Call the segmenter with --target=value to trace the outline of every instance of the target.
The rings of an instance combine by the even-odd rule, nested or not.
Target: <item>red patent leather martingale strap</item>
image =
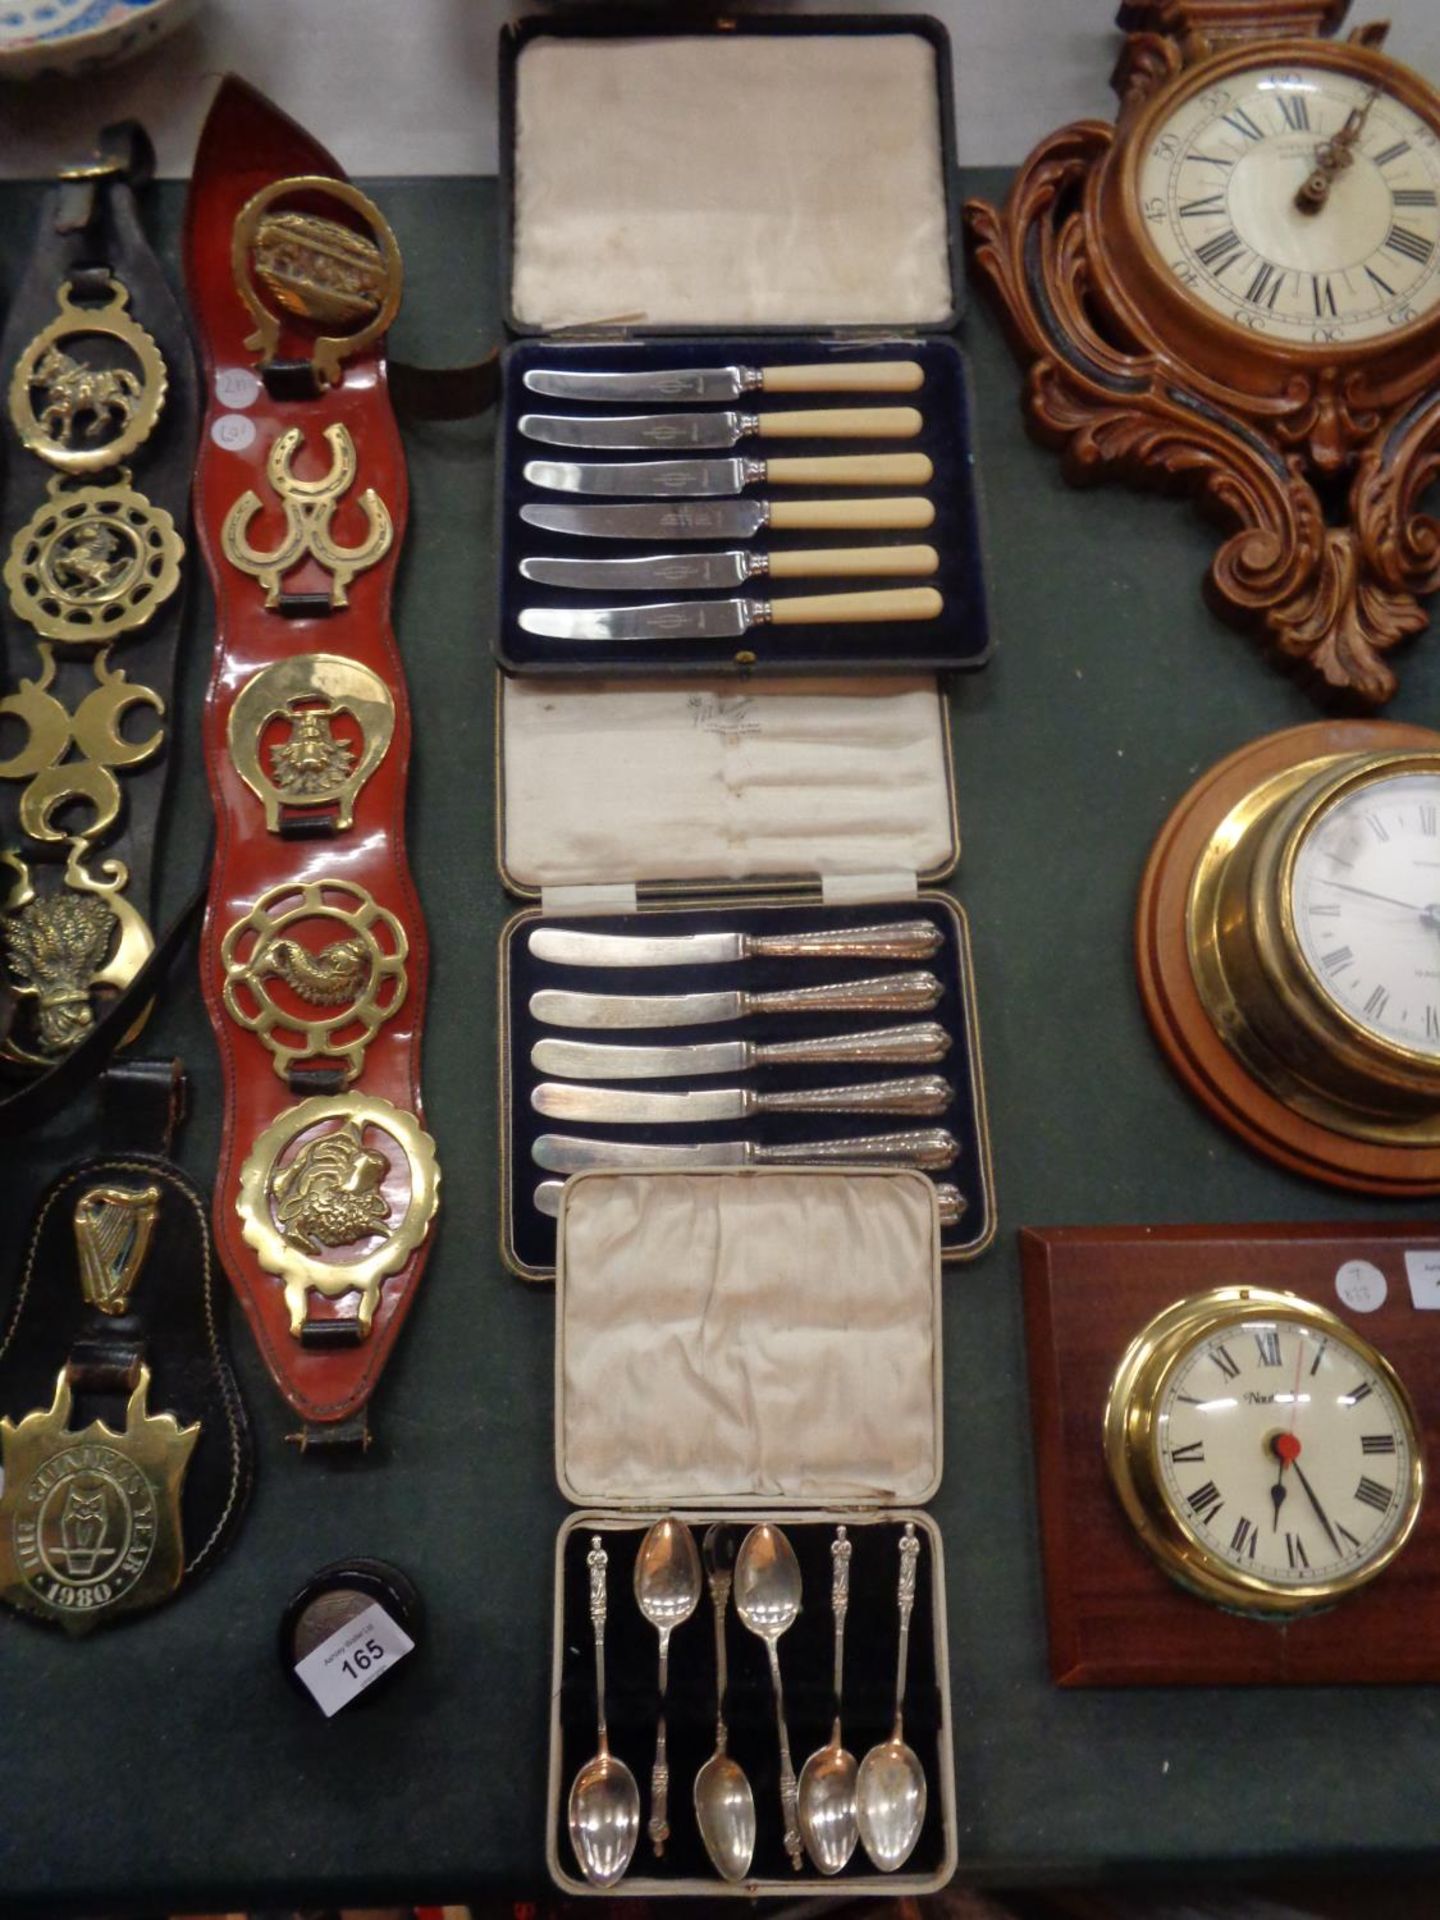
[[[371,1392],[411,1303],[428,1248],[428,1238],[381,1287],[369,1336],[354,1347],[312,1350],[292,1336],[282,1281],[264,1270],[242,1234],[237,1205],[241,1170],[257,1135],[305,1095],[291,1091],[259,1038],[232,1019],[222,1000],[221,940],[267,890],[283,882],[341,878],[362,887],[401,922],[409,938],[408,993],[401,1009],[372,1035],[351,1091],[378,1096],[422,1119],[419,1090],[420,1034],[428,969],[424,927],[405,856],[404,814],[410,726],[402,668],[390,621],[391,588],[408,511],[403,449],[386,392],[383,341],[344,363],[342,379],[317,398],[276,402],[253,376],[255,355],[243,342],[254,326],[231,277],[231,238],[237,214],[254,193],[278,178],[306,174],[344,178],[328,155],[258,93],[231,78],[222,85],[201,137],[186,217],[185,272],[203,355],[207,406],[196,479],[196,531],[214,583],[217,608],[215,663],[204,715],[205,748],[217,820],[217,851],[202,945],[202,985],[222,1058],[225,1093],[223,1142],[216,1186],[215,1227],[220,1250],[272,1374],[289,1403],[310,1422],[339,1422],[356,1413]],[[291,839],[267,830],[265,810],[230,758],[227,727],[236,695],[262,667],[316,651],[355,660],[385,681],[395,701],[395,728],[386,755],[355,797],[353,826],[328,838]],[[341,547],[362,543],[370,527],[360,497],[373,488],[395,529],[388,553],[349,582],[348,604],[320,617],[290,618],[266,607],[264,586],[225,557],[220,540],[226,515],[248,488],[263,502],[247,531],[259,551],[275,548],[286,522],[265,468],[273,442],[290,427],[304,434],[291,469],[302,480],[322,477],[333,459],[325,428],[346,428],[358,458],[355,479],[335,510],[330,532]],[[329,575],[308,557],[284,579],[289,593],[327,593]],[[333,1300],[310,1294],[309,1321],[353,1316],[355,1295]],[[282,331],[279,354],[307,358],[311,335]]]

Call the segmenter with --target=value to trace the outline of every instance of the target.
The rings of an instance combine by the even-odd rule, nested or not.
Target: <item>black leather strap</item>
[[[114,1061],[100,1076],[102,1144],[106,1150],[151,1152],[169,1155],[187,1108],[187,1082],[181,1060],[141,1060]]]
[[[128,290],[127,314],[152,337],[166,365],[168,391],[150,437],[122,459],[135,488],[185,532],[198,417],[198,384],[186,323],[142,228],[135,194],[153,172],[153,152],[144,131],[131,121],[104,130],[94,156],[45,194],[31,256],[0,333],[0,386],[33,340],[60,315],[59,290],[67,281],[80,305],[108,302],[112,278]],[[168,744],[148,761],[115,771],[122,797],[118,820],[88,856],[90,867],[118,858],[129,872],[124,898],[153,924],[154,868],[169,761]],[[173,727],[175,662],[185,618],[185,583],[194,560],[186,552],[179,588],[159,605],[145,626],[117,637],[110,660],[132,686],[148,688],[163,704],[163,725]],[[55,469],[23,445],[7,407],[0,414],[0,561],[9,554],[15,536],[45,502]],[[69,844],[34,841],[21,828],[20,805],[27,778],[0,778],[0,849],[16,850],[43,896],[61,892]],[[12,694],[41,668],[40,636],[0,591],[0,694]],[[50,1073],[50,1112],[101,1066],[123,1033],[97,1045],[104,1021]],[[89,650],[67,646],[55,648],[56,674],[48,690],[72,715],[96,683]],[[0,1033],[24,1022],[9,969],[0,957]],[[76,484],[105,483],[119,468],[76,476]],[[0,881],[8,894],[15,875],[6,867]],[[152,970],[150,992],[162,971]]]

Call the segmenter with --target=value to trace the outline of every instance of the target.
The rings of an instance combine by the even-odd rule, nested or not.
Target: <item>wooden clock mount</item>
[[[1112,81],[1120,103],[1115,124],[1083,120],[1049,135],[1020,168],[1002,209],[971,200],[965,212],[976,265],[995,297],[1015,353],[1027,368],[1023,407],[1037,436],[1061,450],[1066,477],[1076,485],[1107,479],[1189,492],[1228,529],[1210,567],[1209,598],[1223,616],[1259,631],[1280,654],[1356,704],[1378,706],[1396,689],[1389,651],[1428,624],[1422,599],[1440,588],[1440,521],[1420,510],[1425,490],[1440,472],[1440,249],[1433,183],[1395,188],[1376,165],[1404,143],[1409,166],[1440,170],[1440,96],[1377,49],[1386,29],[1376,24],[1332,40],[1350,0],[1127,0],[1117,19],[1128,35]],[[1341,137],[1335,199],[1351,209],[1389,189],[1399,206],[1426,208],[1412,236],[1409,212],[1378,230],[1378,245],[1409,249],[1362,262],[1342,261],[1343,274],[1274,267],[1244,236],[1225,191],[1261,133],[1284,182],[1322,142],[1289,130],[1277,116],[1193,171],[1190,203],[1152,193],[1154,170],[1213,102],[1217,117],[1245,82],[1269,88],[1298,68],[1313,77],[1317,135],[1340,134],[1347,100],[1353,126],[1378,99],[1367,133]],[[1344,301],[1372,281],[1392,307],[1347,326]],[[1326,259],[1326,229],[1289,219],[1299,195],[1284,187],[1292,248],[1313,233]],[[1378,146],[1379,115],[1403,116],[1411,139]],[[1182,243],[1194,241],[1221,274],[1198,276]],[[1214,220],[1178,218],[1213,202]],[[1405,296],[1416,270],[1425,293]]]
[[[1431,1494],[1403,1551],[1372,1584],[1325,1611],[1284,1623],[1248,1618],[1213,1605],[1174,1583],[1143,1546],[1108,1478],[1101,1417],[1117,1366],[1134,1336],[1160,1310],[1210,1287],[1252,1285],[1291,1293],[1332,1310],[1391,1360],[1418,1409],[1427,1464],[1433,1467],[1440,1435],[1440,1356],[1430,1312],[1411,1296],[1410,1271],[1426,1275],[1440,1262],[1440,1238],[1433,1220],[1404,1224],[1185,1225],[1045,1228],[1020,1232],[1030,1393],[1052,1680],[1065,1687],[1440,1683],[1440,1501]],[[1369,1290],[1347,1306],[1342,1275],[1362,1274]]]

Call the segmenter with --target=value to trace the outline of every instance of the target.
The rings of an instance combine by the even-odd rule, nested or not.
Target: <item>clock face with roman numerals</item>
[[[1420,1499],[1415,1471],[1416,1436],[1408,1409],[1363,1345],[1349,1340],[1338,1323],[1329,1328],[1280,1314],[1219,1325],[1181,1353],[1162,1387],[1152,1430],[1158,1488],[1178,1526],[1209,1559],[1280,1590],[1360,1582],[1387,1560],[1406,1533]]]
[[[1242,71],[1184,101],[1157,127],[1137,170],[1143,226],[1164,267],[1193,298],[1234,326],[1281,344],[1321,348],[1385,339],[1440,313],[1440,141],[1432,127],[1399,99],[1362,78],[1320,66]]]
[[[1290,886],[1292,917],[1298,949],[1318,990],[1373,1039],[1420,1055],[1440,1067],[1440,767],[1434,770],[1396,773],[1351,786],[1315,819],[1296,851]]]

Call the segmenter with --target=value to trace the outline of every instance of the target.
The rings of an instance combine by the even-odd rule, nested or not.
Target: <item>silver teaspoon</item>
[[[756,1816],[752,1791],[744,1771],[728,1751],[728,1731],[724,1717],[728,1679],[725,1620],[732,1585],[735,1551],[733,1531],[722,1523],[710,1526],[704,1538],[703,1555],[714,1615],[717,1685],[716,1748],[696,1777],[693,1792],[697,1823],[710,1860],[722,1877],[735,1884],[744,1880],[750,1871],[756,1836]]]
[[[777,1643],[799,1614],[801,1599],[801,1573],[793,1550],[782,1530],[766,1522],[750,1529],[742,1544],[735,1571],[735,1604],[742,1623],[766,1644],[776,1709],[780,1762],[780,1787],[784,1829],[784,1847],[795,1872],[802,1867],[802,1847],[798,1822],[797,1787],[789,1747]]]
[[[646,1829],[656,1857],[661,1858],[670,1833],[668,1818],[669,1776],[665,1709],[668,1680],[669,1641],[673,1631],[693,1615],[703,1590],[699,1556],[689,1527],[670,1516],[654,1523],[643,1539],[635,1563],[633,1580],[636,1602],[647,1621],[657,1629],[659,1640],[659,1709],[657,1719],[656,1746],[651,1785],[651,1813]]]
[[[640,1800],[637,1784],[628,1766],[609,1751],[605,1707],[604,1632],[606,1613],[606,1570],[609,1559],[598,1535],[593,1535],[587,1560],[590,1576],[590,1613],[594,1636],[599,1751],[577,1773],[569,1795],[568,1820],[571,1842],[584,1875],[593,1884],[607,1889],[623,1878],[633,1855],[639,1831]]]
[[[798,1788],[798,1813],[804,1844],[815,1866],[826,1876],[842,1872],[854,1852],[859,1836],[856,1805],[857,1762],[841,1743],[841,1707],[843,1691],[844,1634],[849,1594],[849,1569],[853,1548],[845,1526],[840,1526],[832,1543],[832,1611],[834,1619],[834,1677],[835,1714],[829,1743],[809,1756],[800,1773]]]
[[[923,1822],[927,1798],[926,1776],[917,1755],[903,1740],[903,1705],[905,1697],[909,1631],[916,1590],[916,1567],[920,1546],[913,1523],[907,1523],[899,1548],[901,1562],[898,1591],[899,1633],[895,1714],[890,1739],[873,1747],[861,1762],[857,1780],[857,1810],[860,1838],[872,1863],[882,1872],[893,1872],[903,1865],[915,1846]]]

